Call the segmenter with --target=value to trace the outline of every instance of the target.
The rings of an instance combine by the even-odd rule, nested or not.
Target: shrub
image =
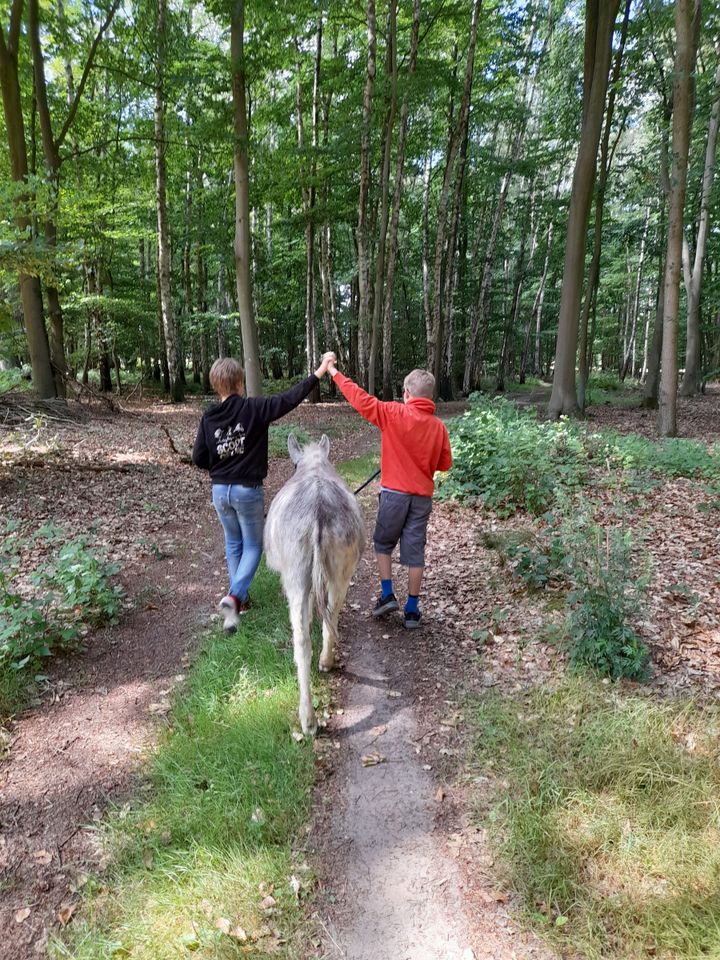
[[[122,592],[120,587],[111,585],[110,578],[119,571],[118,565],[110,563],[90,549],[85,538],[79,538],[63,545],[53,560],[30,576],[29,582],[34,589],[30,596],[20,588],[20,552],[23,542],[7,537],[0,551],[0,668],[19,670],[41,658],[50,656],[54,650],[68,647],[79,642],[86,624],[96,626],[114,620],[120,607]],[[58,539],[54,530],[50,539]]]
[[[649,654],[645,643],[630,626],[631,617],[639,612],[648,581],[647,575],[638,575],[630,533],[617,529],[604,530],[595,524],[583,521],[573,527],[565,520],[561,534],[565,550],[572,558],[568,568],[572,586],[567,598],[569,610],[565,631],[565,643],[571,664],[576,668],[587,667],[601,676],[639,680],[647,679],[649,671]]]
[[[587,479],[587,459],[579,433],[565,420],[555,423],[538,423],[534,411],[519,410],[511,403],[502,399],[485,400],[481,398],[473,404],[472,409],[451,424],[451,438],[454,462],[452,470],[439,485],[439,496],[448,498],[480,497],[485,504],[506,517],[521,508],[535,514],[541,514],[552,506],[559,491],[576,491]]]

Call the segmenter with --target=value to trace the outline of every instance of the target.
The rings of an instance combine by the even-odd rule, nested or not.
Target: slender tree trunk
[[[673,90],[672,168],[668,213],[667,251],[663,295],[663,337],[658,414],[658,434],[667,437],[677,435],[677,400],[678,384],[677,343],[680,277],[682,264],[683,223],[691,122],[692,85],[697,49],[697,27],[700,15],[700,0],[676,0],[675,23],[677,39]]]
[[[262,392],[262,375],[260,363],[257,324],[253,315],[251,281],[251,246],[249,192],[249,164],[248,151],[249,145],[244,46],[244,23],[245,5],[244,0],[233,0],[231,20],[231,51],[234,133],[234,172],[236,201],[235,206],[235,236],[234,247],[238,304],[242,337],[245,371],[246,391],[249,396],[259,396]]]
[[[389,80],[390,87],[383,132],[383,157],[380,187],[380,214],[375,267],[375,278],[368,372],[368,392],[375,394],[376,369],[379,341],[382,334],[380,327],[384,314],[385,253],[389,218],[389,192],[390,170],[394,124],[397,110],[397,35],[396,24],[397,0],[389,0],[386,70]]]
[[[0,24],[0,84],[2,94],[6,136],[9,150],[11,178],[16,183],[25,183],[28,175],[28,164],[21,96],[18,74],[18,48],[23,4],[21,0],[13,0],[10,26],[6,38],[4,30]],[[39,397],[46,399],[57,397],[57,393],[44,319],[41,289],[39,278],[20,271],[19,278],[25,328],[31,362],[33,385]],[[28,196],[19,196],[14,221],[22,235],[30,225],[29,218],[23,209]]]
[[[635,374],[635,354],[637,330],[637,325],[639,317],[641,288],[646,254],[646,245],[650,215],[649,205],[646,209],[644,226],[641,241],[638,265],[632,301],[632,322],[629,348],[625,350],[620,378],[622,381],[630,374]]]
[[[306,177],[307,181],[302,190],[304,199],[306,223],[305,228],[306,250],[306,304],[305,317],[306,325],[305,348],[307,369],[311,371],[317,367],[318,351],[316,325],[315,244],[316,235],[314,223],[316,194],[315,182],[319,119],[320,73],[322,57],[322,37],[323,25],[321,16],[317,22],[313,90],[312,117],[312,155]],[[305,149],[302,104],[302,92],[300,76],[300,65],[298,65],[298,78],[296,88],[296,105],[298,146],[301,158]],[[319,386],[309,396],[309,402],[320,402]]]
[[[626,123],[627,111],[623,116],[611,149],[610,141],[614,112],[629,21],[631,0],[626,0],[619,45],[616,51],[600,148],[600,160],[595,203],[595,216],[593,249],[586,287],[579,327],[577,400],[579,411],[585,412],[585,398],[593,351],[593,339],[588,337],[588,323],[592,306],[596,301],[596,292],[599,279],[604,208],[607,183],[615,152]]]
[[[468,126],[470,102],[474,72],[474,61],[478,29],[482,0],[476,0],[473,4],[462,98],[458,116],[449,140],[442,188],[436,216],[436,235],[432,291],[432,322],[431,333],[428,343],[428,365],[434,376],[438,390],[442,364],[443,328],[442,278],[444,261],[446,269],[451,270],[454,257],[454,250],[446,249],[446,235],[450,189],[457,154],[465,138]],[[462,169],[458,169],[456,176],[462,176]]]
[[[377,49],[375,0],[367,0],[366,6],[367,20],[368,55],[363,100],[361,144],[360,157],[360,183],[358,208],[357,251],[359,295],[358,326],[358,342],[356,362],[358,378],[363,385],[367,385],[370,314],[370,248],[371,242],[370,213],[371,134],[373,93],[376,71],[376,55]]]
[[[177,325],[172,302],[170,236],[167,205],[166,168],[165,104],[166,14],[166,0],[157,0],[156,17],[157,43],[157,56],[154,123],[155,129],[156,207],[157,215],[158,267],[160,302],[170,378],[170,394],[172,402],[181,402],[183,398],[183,387],[181,373],[181,358],[179,349]]]
[[[583,117],[578,154],[574,171],[567,231],[553,383],[548,413],[553,418],[577,412],[575,371],[578,335],[578,325],[584,266],[585,239],[595,178],[598,148],[605,106],[612,41],[619,0],[586,0],[586,18],[583,105]]]
[[[716,44],[716,51],[719,61],[715,78],[715,90],[708,131],[704,168],[699,221],[694,260],[691,267],[689,243],[684,233],[683,254],[684,278],[687,297],[687,339],[684,375],[680,387],[680,395],[685,397],[695,395],[700,388],[701,365],[700,300],[703,267],[709,230],[710,214],[710,205],[714,177],[716,149],[720,119],[720,40]]]
[[[432,317],[430,301],[429,240],[429,207],[432,166],[432,151],[428,150],[425,158],[423,174],[422,237],[422,279],[423,301],[423,314],[425,325],[425,332],[426,342],[430,342],[432,329]]]

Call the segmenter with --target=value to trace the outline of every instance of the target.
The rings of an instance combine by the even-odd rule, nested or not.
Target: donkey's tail
[[[331,612],[329,608],[329,585],[331,566],[330,549],[323,541],[322,529],[319,523],[316,527],[312,569],[312,581],[313,593],[318,614],[322,621],[331,624]]]

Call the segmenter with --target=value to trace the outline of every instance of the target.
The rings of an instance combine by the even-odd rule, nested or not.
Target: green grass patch
[[[28,375],[29,371],[18,368],[13,368],[6,370],[0,370],[0,395],[10,391],[15,391],[26,392],[32,390],[32,382]]]
[[[129,806],[111,812],[103,831],[112,862],[105,876],[89,883],[89,891],[72,924],[52,949],[53,957],[94,960],[131,956],[135,960],[162,960],[190,955],[206,958],[265,955],[272,947],[287,957],[284,941],[294,938],[303,920],[303,910],[289,881],[293,875],[305,880],[292,850],[309,813],[314,771],[314,755],[311,741],[296,742],[290,733],[296,721],[298,698],[296,676],[289,642],[290,628],[276,577],[262,567],[253,585],[253,609],[243,617],[237,634],[228,637],[216,630],[206,637],[199,657],[174,701],[168,728],[152,756],[148,782]],[[270,892],[276,903],[267,915],[261,903]],[[232,934],[239,928],[248,936],[246,941]]]
[[[289,434],[293,433],[300,444],[303,446],[311,442],[312,438],[302,429],[292,425],[284,424],[274,424],[269,427],[268,442],[268,450],[270,458],[285,458],[289,457],[287,443]]]
[[[359,457],[347,460],[335,466],[341,476],[350,487],[354,489],[367,480],[375,471],[379,469],[380,463],[379,451],[373,451]]]
[[[720,955],[720,763],[717,746],[720,729],[720,710],[687,702],[661,702],[578,677],[565,679],[556,689],[539,688],[523,693],[488,692],[468,709],[474,731],[472,763],[477,774],[498,776],[493,788],[477,796],[477,815],[492,825],[504,865],[503,880],[519,894],[529,922],[565,953],[595,960],[637,960],[651,956],[667,960],[693,960]]]

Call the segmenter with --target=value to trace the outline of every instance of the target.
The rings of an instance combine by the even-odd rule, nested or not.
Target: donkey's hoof
[[[303,735],[315,737],[317,730],[317,720],[314,711],[312,711],[306,715],[300,714],[300,722]]]
[[[335,658],[322,659],[322,657],[319,662],[319,670],[322,672],[330,672],[335,666]]]

